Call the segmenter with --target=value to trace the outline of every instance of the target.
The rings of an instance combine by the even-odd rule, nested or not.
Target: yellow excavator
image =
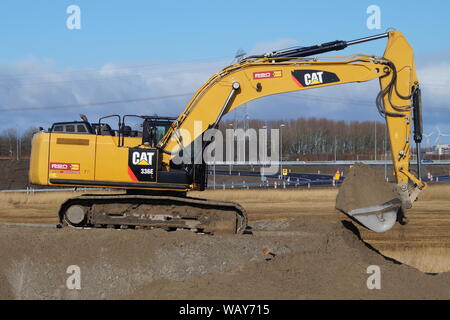
[[[414,63],[413,50],[401,32],[395,30],[387,33],[351,41],[335,41],[312,46],[287,49],[246,57],[214,74],[193,96],[181,114],[176,118],[151,116],[115,115],[102,118],[95,124],[82,117],[83,121],[57,122],[48,131],[43,130],[33,136],[29,179],[32,184],[52,186],[112,188],[127,190],[117,194],[89,194],[69,199],[62,204],[59,211],[60,224],[78,227],[94,227],[188,229],[204,233],[243,233],[247,226],[247,215],[243,207],[233,202],[207,200],[188,197],[187,192],[193,190],[205,190],[207,183],[207,166],[205,162],[182,162],[174,160],[182,153],[191,150],[196,141],[200,141],[200,149],[190,153],[192,159],[208,145],[201,137],[209,129],[216,128],[224,115],[249,101],[271,95],[379,79],[381,89],[376,98],[376,105],[381,115],[385,117],[389,134],[398,197],[380,204],[347,210],[346,214],[373,231],[383,232],[392,228],[400,215],[408,210],[426,184],[420,180],[420,144],[422,137],[421,94]],[[361,54],[342,57],[316,57],[320,54],[344,49],[350,46],[387,37],[387,45],[383,57]],[[411,129],[413,125],[418,161],[418,178],[410,170],[410,159],[412,151]],[[131,117],[138,117],[143,130],[133,130],[127,123]],[[119,126],[115,131],[106,122],[112,118],[117,119]]]

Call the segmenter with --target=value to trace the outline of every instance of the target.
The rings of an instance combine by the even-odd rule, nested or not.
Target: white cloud
[[[228,64],[229,61],[215,61],[168,63],[152,62],[129,66],[113,64],[106,64],[98,69],[85,70],[69,69],[61,71],[55,70],[54,65],[48,61],[41,62],[31,59],[11,65],[0,65],[0,108],[58,106],[106,101],[134,99],[157,96],[175,95],[183,93],[194,92],[212,75]],[[274,96],[248,103],[251,118],[268,119],[285,119],[301,117],[323,117],[339,120],[381,120],[377,113],[374,100],[378,91],[378,80],[367,83],[345,85]],[[80,113],[86,114],[90,119],[94,120],[101,116],[114,113],[123,114],[163,115],[176,116],[182,111],[190,96],[169,99],[66,109],[0,113],[0,130],[11,127],[50,126],[52,122],[77,119]],[[418,68],[418,75],[423,85],[424,115],[425,131],[434,131],[437,124],[443,132],[450,132],[450,89],[450,59],[437,59]],[[252,52],[259,53],[270,50],[288,47],[296,44],[295,40],[283,39],[274,42],[256,45]]]
[[[98,102],[172,95],[193,92],[213,74],[222,68],[226,63],[222,61],[187,63],[149,63],[137,66],[123,66],[111,64],[107,64],[98,69],[84,70],[73,70],[55,71],[52,67],[33,61],[19,62],[13,66],[0,66],[0,108],[6,109],[13,108],[36,108],[50,106],[60,106]],[[102,115],[114,113],[125,114],[157,114],[177,115],[184,107],[190,97],[184,97],[171,99],[75,108],[0,113],[0,130],[12,126],[49,126],[52,122],[77,119],[80,112],[94,119]]]
[[[440,62],[435,65],[428,65],[417,70],[419,80],[424,90],[424,95],[431,108],[437,111],[450,111],[450,62]],[[432,97],[432,99],[428,99],[428,97]]]

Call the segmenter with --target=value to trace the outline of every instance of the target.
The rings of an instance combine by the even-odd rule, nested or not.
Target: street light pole
[[[264,154],[263,161],[263,166],[267,165],[266,164],[266,157],[268,149],[267,146],[267,126],[263,126],[262,129],[266,130],[265,141],[264,140],[264,145],[263,156]]]
[[[17,128],[16,129],[16,159],[18,162],[19,158],[19,132]]]
[[[375,162],[377,159],[377,155],[376,157],[377,153],[377,123],[375,120],[374,133],[374,158]]]
[[[231,144],[230,147],[229,151],[230,151],[233,156],[233,158],[232,160],[229,155],[229,159],[230,160],[229,167],[229,175],[231,176],[232,165],[232,161],[234,161],[234,135],[233,133],[233,137],[231,142],[229,143]],[[233,123],[229,123],[229,126],[233,127]],[[233,148],[233,151],[231,151],[231,148]]]
[[[266,160],[267,150],[268,152],[267,145],[267,126],[263,126],[262,129],[266,130],[265,134],[262,135],[263,138],[264,136],[263,143],[260,143],[260,149],[261,147],[264,149],[260,150],[262,149],[259,150],[259,154],[260,156],[262,152],[263,153],[263,157],[264,158],[260,159],[261,169],[260,174],[261,172],[261,181],[265,181],[265,172]]]
[[[387,124],[385,127],[384,148],[384,164],[385,176],[385,180],[387,180],[387,149]]]
[[[214,150],[214,158],[213,162],[214,160],[213,167],[213,179],[214,189],[216,189],[216,159],[215,154],[216,150]]]
[[[285,124],[281,124],[280,127],[280,165],[281,179],[284,180],[283,171],[283,143],[282,128],[285,127]]]
[[[335,137],[334,141],[335,139],[334,144],[334,160],[336,164],[337,160],[337,138],[335,135],[334,139]]]

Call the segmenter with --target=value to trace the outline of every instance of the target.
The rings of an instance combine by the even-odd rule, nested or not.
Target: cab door
[[[129,180],[127,169],[128,157],[128,148],[119,146],[119,141],[120,137],[107,135],[99,135],[97,142],[97,149],[95,162],[96,164],[96,169],[95,180],[99,182],[103,181],[108,182],[121,182]]]

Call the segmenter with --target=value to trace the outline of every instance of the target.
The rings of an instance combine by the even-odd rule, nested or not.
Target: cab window
[[[80,133],[86,133],[87,131],[85,125],[81,124],[79,125],[77,125],[77,132]]]
[[[77,134],[75,133],[84,134],[91,133],[91,130],[86,123],[66,123],[62,124],[56,124],[51,128],[51,132],[60,133],[66,133]]]
[[[155,129],[155,141],[156,143],[160,141],[164,136],[166,132],[167,128],[166,126],[156,126]]]

